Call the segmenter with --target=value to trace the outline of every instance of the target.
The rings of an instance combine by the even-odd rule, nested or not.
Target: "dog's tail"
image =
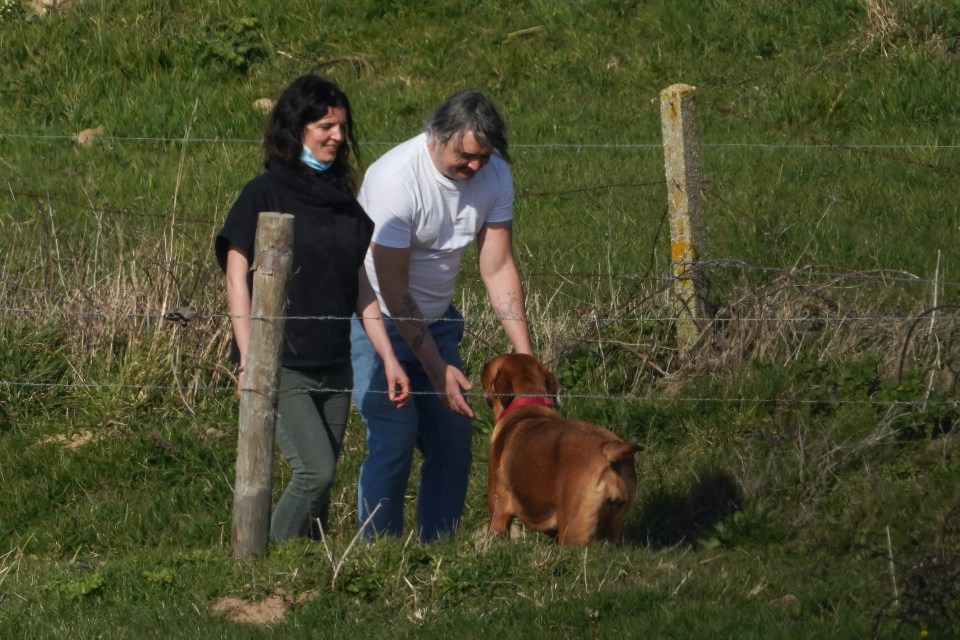
[[[613,463],[622,461],[632,456],[644,448],[639,445],[620,441],[615,442],[609,442],[604,445],[603,452],[608,462]]]

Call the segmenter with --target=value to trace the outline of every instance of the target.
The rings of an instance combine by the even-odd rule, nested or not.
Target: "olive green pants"
[[[271,521],[270,538],[273,543],[297,536],[319,538],[321,525],[327,531],[327,516],[331,487],[344,436],[350,405],[350,389],[352,385],[352,369],[349,362],[326,367],[310,368],[281,368],[278,392],[278,409],[276,442],[292,470],[292,477],[276,507]]]

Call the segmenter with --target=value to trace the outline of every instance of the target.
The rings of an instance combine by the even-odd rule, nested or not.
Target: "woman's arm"
[[[238,376],[238,395],[240,387],[249,342],[251,327],[251,293],[247,283],[249,264],[247,256],[232,246],[228,251],[226,265],[226,278],[228,305],[234,337],[240,354],[240,370]]]
[[[365,268],[361,266],[359,270],[359,293],[357,305],[357,312],[365,332],[384,363],[389,398],[397,408],[403,407],[409,398],[410,385],[408,376],[396,357],[391,344],[377,299],[367,276]]]

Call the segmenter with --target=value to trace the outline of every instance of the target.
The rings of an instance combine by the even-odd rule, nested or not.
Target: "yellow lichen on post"
[[[687,354],[699,338],[702,327],[706,324],[705,300],[706,294],[706,274],[701,259],[706,253],[706,236],[702,189],[701,143],[695,102],[696,88],[686,84],[674,84],[660,92],[662,130],[671,239],[671,256],[674,279],[673,291],[676,300],[678,345],[682,354]]]

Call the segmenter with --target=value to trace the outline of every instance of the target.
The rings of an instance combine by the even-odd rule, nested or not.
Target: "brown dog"
[[[500,536],[506,536],[513,518],[517,518],[529,528],[555,535],[561,545],[584,545],[595,539],[619,543],[624,522],[636,489],[637,482],[633,456],[642,447],[625,442],[608,430],[589,422],[562,418],[553,407],[559,386],[554,375],[530,355],[508,354],[495,357],[483,367],[481,378],[487,403],[492,409],[495,422],[489,464],[487,501],[491,516],[489,531]]]

